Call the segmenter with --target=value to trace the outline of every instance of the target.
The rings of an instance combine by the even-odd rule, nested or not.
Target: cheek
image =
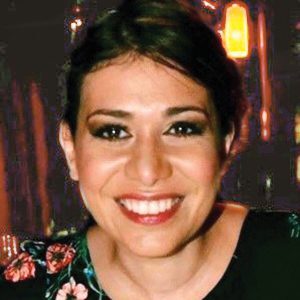
[[[191,180],[196,184],[212,184],[215,180],[218,184],[220,172],[220,161],[218,153],[215,147],[209,145],[204,145],[191,147],[186,151],[178,151],[172,155],[173,164],[177,166],[178,170],[187,178]]]
[[[77,147],[76,154],[76,164],[80,183],[87,189],[99,190],[109,186],[113,183],[121,184],[120,180],[126,180],[124,174],[120,174],[126,165],[130,160],[132,153],[131,148],[126,150],[118,148],[114,148],[100,145],[96,142],[90,142],[81,138],[82,143]],[[179,172],[187,179],[197,184],[203,184],[214,185],[214,181],[218,184],[220,169],[220,162],[219,155],[212,137],[200,143],[187,144],[178,146],[170,145],[166,147],[163,155],[167,161],[165,163],[170,163],[175,175],[174,182],[181,178],[177,176]],[[120,182],[115,182],[117,180]]]
[[[115,155],[110,151],[105,151],[98,147],[85,147],[77,148],[80,149],[76,154],[76,162],[79,179],[79,182],[86,188],[93,189],[95,188],[100,189],[119,171],[123,161],[123,157],[119,155]]]

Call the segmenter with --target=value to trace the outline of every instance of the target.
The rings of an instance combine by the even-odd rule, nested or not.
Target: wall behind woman
[[[50,234],[56,232],[75,230],[84,224],[87,214],[81,203],[76,186],[70,180],[63,156],[57,141],[57,129],[63,105],[59,85],[64,85],[61,81],[61,67],[66,59],[68,52],[81,34],[81,30],[95,18],[95,11],[113,6],[121,1],[70,1],[58,1],[11,0],[0,2],[0,182],[0,234],[14,233],[22,238]],[[268,51],[269,65],[272,78],[273,100],[273,113],[272,140],[267,143],[261,141],[259,134],[259,121],[260,97],[257,55],[254,51],[244,70],[247,92],[253,111],[250,124],[250,144],[248,150],[235,161],[223,184],[223,197],[248,203],[253,206],[270,209],[300,209],[299,188],[295,174],[296,170],[295,161],[300,152],[294,138],[294,124],[296,108],[299,103],[299,58],[297,36],[299,32],[299,13],[296,0],[286,2],[275,1],[248,1],[253,19],[257,18],[257,9],[260,4],[264,5],[268,17],[269,41],[270,46]],[[195,1],[199,11],[211,23],[212,17],[200,1]],[[77,28],[76,35],[70,28],[71,24],[79,18],[84,23]],[[220,17],[220,13],[215,17],[215,23]],[[219,1],[220,5],[226,2]]]

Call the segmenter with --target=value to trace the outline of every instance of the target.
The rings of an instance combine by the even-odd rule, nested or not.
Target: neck
[[[135,285],[148,294],[155,295],[154,299],[163,299],[165,295],[173,293],[177,290],[185,289],[188,284],[193,281],[193,277],[198,277],[199,273],[204,274],[210,259],[211,250],[215,245],[215,239],[218,229],[216,225],[219,221],[222,210],[217,209],[212,212],[211,216],[203,226],[201,232],[199,232],[183,246],[175,252],[167,256],[158,258],[146,257],[142,257],[137,255],[121,245],[111,242],[111,248],[110,267],[124,276],[124,284],[127,280],[127,286]]]
[[[92,259],[97,275],[101,280],[104,290],[111,291],[111,296],[116,299],[124,299],[115,291],[122,291],[122,295],[126,295],[127,299],[196,299],[195,297],[205,296],[221,277],[229,263],[238,239],[239,233],[244,217],[235,216],[235,212],[227,212],[223,213],[223,207],[218,206],[213,212],[200,231],[182,247],[170,255],[158,258],[146,257],[139,256],[115,242],[109,237],[98,226],[89,232],[91,244],[88,248],[94,248],[94,253],[98,253]],[[110,278],[118,278],[112,282]],[[241,214],[246,216],[246,212]]]
[[[137,256],[131,253],[126,249],[119,247],[116,249],[115,254],[111,263],[115,265],[117,269],[127,275],[128,279],[135,283],[141,288],[146,291],[151,287],[151,293],[160,294],[164,294],[175,290],[189,282],[205,261],[207,248],[205,237],[201,238],[196,238],[176,253],[169,256],[158,258],[150,258]]]

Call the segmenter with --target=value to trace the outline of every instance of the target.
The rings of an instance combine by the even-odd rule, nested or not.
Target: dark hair
[[[194,9],[178,1],[170,0],[161,1],[157,0],[126,0],[117,9],[104,12],[98,18],[95,25],[88,29],[86,37],[83,42],[71,55],[71,64],[67,79],[67,104],[63,118],[69,126],[73,136],[75,136],[80,102],[81,87],[85,76],[89,73],[123,55],[128,54],[142,55],[176,70],[188,76],[197,82],[204,85],[210,92],[218,117],[220,133],[222,137],[231,131],[233,124],[235,131],[235,136],[231,153],[237,150],[241,137],[245,135],[242,129],[242,121],[246,115],[247,109],[247,103],[244,96],[241,79],[235,63],[228,58],[219,38],[199,17]]]

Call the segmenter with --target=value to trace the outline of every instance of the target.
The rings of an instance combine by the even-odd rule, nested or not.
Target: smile
[[[157,215],[157,214],[165,212],[172,209],[175,205],[181,201],[181,197],[176,197],[178,198],[169,198],[164,200],[154,201],[140,200],[128,199],[124,199],[120,200],[120,204],[128,210],[140,215]]]
[[[144,225],[157,225],[165,222],[172,218],[176,214],[179,209],[184,198],[185,197],[173,194],[166,195],[158,195],[150,197],[142,197],[142,195],[135,195],[131,194],[118,198],[117,202],[123,215],[133,222]]]

